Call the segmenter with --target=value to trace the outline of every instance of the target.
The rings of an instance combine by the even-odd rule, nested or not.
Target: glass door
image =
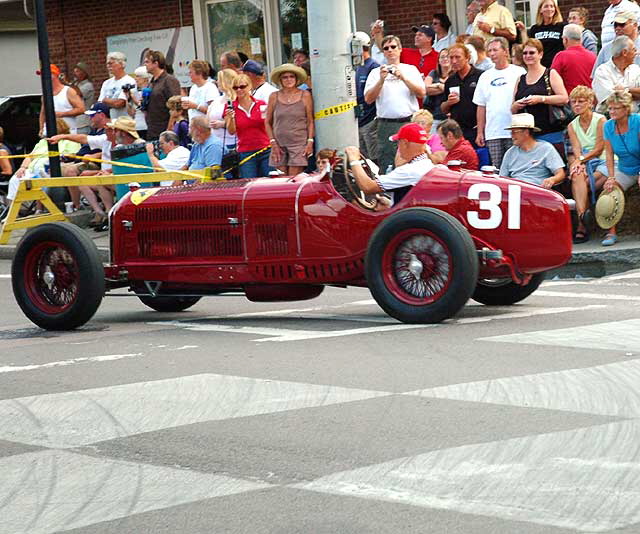
[[[308,37],[306,0],[279,0],[280,24],[280,28],[282,39],[282,52],[285,63],[287,61],[293,62],[292,54],[292,50],[299,49],[303,49],[309,52]]]
[[[220,68],[220,55],[227,51],[243,52],[250,59],[254,59],[264,63],[267,62],[264,15],[264,0],[209,0],[206,5],[206,13],[208,24],[208,35],[211,48],[211,63]]]

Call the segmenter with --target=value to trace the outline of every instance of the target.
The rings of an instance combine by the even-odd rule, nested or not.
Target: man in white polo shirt
[[[159,136],[158,142],[159,147],[166,156],[164,159],[158,159],[154,152],[154,145],[150,143],[146,143],[146,149],[152,166],[158,171],[161,169],[165,171],[177,171],[183,169],[187,164],[189,159],[190,153],[189,149],[180,145],[180,141],[178,135],[172,131],[164,131]],[[168,186],[173,184],[175,180],[166,180],[160,182],[160,186]]]
[[[364,90],[364,99],[367,104],[376,103],[376,112],[378,124],[379,166],[384,171],[394,164],[395,147],[389,140],[390,135],[395,134],[401,125],[410,121],[413,113],[419,109],[426,92],[424,81],[416,66],[400,63],[400,55],[402,51],[401,41],[397,36],[389,35],[382,40],[382,48],[387,64],[372,70],[367,78]]]

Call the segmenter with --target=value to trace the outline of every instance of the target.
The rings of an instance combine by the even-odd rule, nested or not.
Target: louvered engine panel
[[[257,257],[262,257],[285,256],[289,253],[289,248],[288,229],[286,224],[278,223],[259,223],[255,224],[256,240],[256,253]]]
[[[195,258],[199,257],[222,258],[243,258],[242,236],[241,229],[230,227],[182,227],[180,228],[168,228],[144,229],[138,232],[138,256],[142,258]]]
[[[238,208],[237,204],[229,203],[223,204],[210,204],[200,205],[188,204],[139,206],[135,213],[136,223],[150,223],[154,224],[172,222],[185,222],[192,223],[195,221],[201,221],[209,223],[220,223],[224,224],[228,223],[228,218],[238,216]]]

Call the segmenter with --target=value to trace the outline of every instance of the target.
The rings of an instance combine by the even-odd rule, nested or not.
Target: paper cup
[[[65,211],[68,215],[69,214],[73,213],[73,202],[65,202]]]
[[[455,94],[457,94],[459,97],[460,95],[460,87],[458,86],[452,86],[454,87],[450,87],[450,93]]]

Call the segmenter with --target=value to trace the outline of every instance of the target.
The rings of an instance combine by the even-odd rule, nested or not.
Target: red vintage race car
[[[95,246],[83,231],[67,223],[44,224],[27,233],[18,246],[12,268],[13,291],[20,306],[29,319],[44,329],[61,330],[79,327],[93,316],[106,292],[125,287],[154,310],[176,312],[192,307],[202,296],[241,291],[251,301],[281,301],[309,299],[318,296],[325,287],[367,286],[377,303],[392,317],[407,323],[435,323],[454,316],[470,298],[488,305],[509,305],[524,299],[538,287],[548,270],[565,264],[571,256],[572,246],[569,205],[559,194],[525,183],[476,172],[438,166],[430,171],[391,208],[377,212],[357,187],[344,164],[327,174],[221,181],[189,186],[137,190],[127,194],[110,212],[111,261],[103,266]]]

